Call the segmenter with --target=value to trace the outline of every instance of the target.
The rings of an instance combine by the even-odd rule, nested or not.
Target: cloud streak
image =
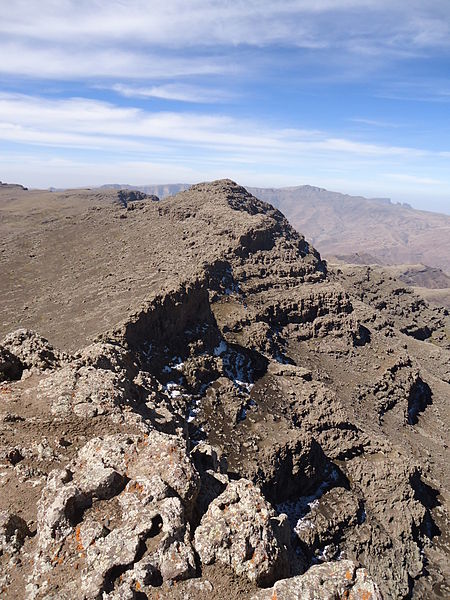
[[[315,52],[326,63],[330,51],[341,56],[366,56],[367,67],[383,58],[391,60],[426,54],[429,49],[450,48],[450,3],[442,0],[410,0],[406,11],[404,0],[285,0],[281,1],[255,0],[222,2],[217,0],[172,0],[148,2],[141,0],[99,0],[92,2],[85,0],[64,0],[57,2],[50,0],[19,0],[3,5],[0,23],[0,52],[5,59],[0,62],[0,73],[38,78],[170,78],[223,73],[243,66],[233,52],[238,47],[261,49],[279,47]]]
[[[98,147],[123,146],[137,150],[143,149],[149,141],[168,144],[176,143],[188,146],[201,146],[232,151],[255,153],[301,153],[310,151],[326,153],[336,153],[372,157],[417,157],[429,155],[429,151],[415,148],[368,143],[330,136],[325,133],[314,130],[282,129],[271,128],[254,121],[239,119],[229,116],[203,113],[175,112],[153,112],[134,107],[124,107],[101,101],[76,98],[52,100],[24,95],[2,93],[0,97],[0,139],[17,142],[57,146]]]
[[[122,84],[114,84],[111,89],[119,94],[129,98],[155,98],[190,103],[217,103],[229,101],[233,98],[233,94],[227,91],[185,84],[180,84],[173,83],[169,84],[147,87],[139,87]]]

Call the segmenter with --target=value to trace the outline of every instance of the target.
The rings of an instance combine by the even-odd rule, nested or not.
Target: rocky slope
[[[450,273],[450,215],[417,210],[405,203],[393,203],[387,198],[368,198],[340,193],[309,185],[277,188],[249,187],[249,191],[258,198],[270,203],[285,214],[293,226],[304,235],[327,259],[368,264],[375,263],[390,265],[414,265],[421,263]],[[116,184],[102,187],[121,189],[138,190],[164,198],[189,188],[189,184],[176,184],[133,186]],[[424,285],[426,288],[439,286]]]
[[[381,261],[368,254],[360,253],[356,253],[349,255],[342,255],[334,258],[332,264],[336,267],[342,264],[349,264],[364,265],[374,267],[379,266],[383,266],[383,272],[401,281],[414,290],[414,292],[428,302],[440,306],[450,309],[450,277],[440,269],[421,264],[413,265],[408,264],[390,265],[382,265]]]
[[[304,233],[325,256],[330,257],[361,253],[369,254],[384,264],[412,264],[423,263],[450,272],[450,215],[416,210],[405,204],[395,204],[386,199],[370,199],[342,194],[311,186],[300,186],[288,188],[271,189],[265,188],[251,188],[252,193],[264,200],[273,204],[282,211],[296,228]]]
[[[428,304],[381,269],[353,265],[330,269],[310,244],[292,228],[280,212],[228,180],[197,186],[166,200],[120,196],[118,190],[72,191],[54,194],[6,187],[0,190],[2,310],[0,357],[1,433],[0,560],[2,597],[35,599],[278,598],[448,598],[448,516],[449,464],[447,451],[450,378],[449,313]]]

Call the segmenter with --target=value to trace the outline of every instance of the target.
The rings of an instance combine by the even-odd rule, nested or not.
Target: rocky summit
[[[330,268],[281,213],[229,180],[197,185],[166,200],[121,190],[29,191],[14,185],[0,188],[1,341],[0,346],[0,597],[33,600],[205,599],[228,600],[441,599],[450,597],[448,524],[450,469],[447,449],[450,387],[450,335],[448,311],[428,303],[382,268],[346,265]]]

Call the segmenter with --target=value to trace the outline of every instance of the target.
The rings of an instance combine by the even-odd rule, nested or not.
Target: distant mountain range
[[[308,185],[294,187],[278,188],[246,188],[255,196],[274,205],[284,213],[296,229],[300,232],[328,259],[336,258],[349,262],[391,264],[423,264],[442,269],[450,274],[450,215],[417,210],[406,204],[393,203],[387,198],[369,198],[348,195]],[[189,188],[189,184],[172,184],[135,186],[115,184],[102,187],[134,189],[163,198]]]

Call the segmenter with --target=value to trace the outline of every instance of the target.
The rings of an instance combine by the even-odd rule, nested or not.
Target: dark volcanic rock
[[[4,347],[0,345],[0,381],[16,380],[21,378],[23,370],[23,365],[21,361],[17,357]]]

